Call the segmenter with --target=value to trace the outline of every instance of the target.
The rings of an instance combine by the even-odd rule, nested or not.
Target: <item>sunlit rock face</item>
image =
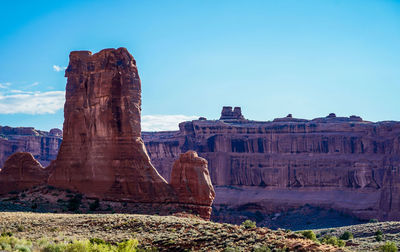
[[[137,69],[135,60],[124,47],[117,49],[105,49],[93,55],[87,51],[78,51],[70,53],[70,62],[65,74],[68,79],[66,89],[66,100],[64,111],[63,141],[57,159],[52,163],[49,184],[59,187],[74,189],[89,195],[112,199],[118,198],[141,202],[164,202],[170,200],[174,194],[167,182],[161,177],[151,164],[141,137],[140,117],[141,103],[141,84]]]
[[[58,129],[53,129],[48,132],[35,129],[31,127],[19,127],[15,128],[4,126],[0,126],[0,168],[3,166],[8,157],[17,152],[29,152],[40,162],[42,166],[46,166],[50,164],[50,162],[56,158],[62,139],[62,131]]]
[[[168,176],[172,162],[181,153],[191,150],[197,151],[199,155],[207,160],[211,178],[216,192],[215,207],[224,206],[245,211],[277,212],[307,204],[336,209],[363,218],[400,219],[400,122],[389,121],[376,123],[364,121],[358,116],[338,117],[333,113],[325,117],[308,120],[295,118],[291,115],[268,122],[259,122],[244,119],[242,115],[234,114],[231,107],[224,107],[220,120],[196,120],[180,124],[180,130],[175,132],[143,133],[143,137],[153,164],[163,176]]]
[[[178,195],[181,203],[197,206],[195,207],[202,206],[200,215],[204,217],[210,216],[212,203],[215,197],[215,193],[208,170],[208,162],[203,158],[199,157],[197,153],[193,151],[189,151],[181,155],[174,163],[172,168],[170,184]]]

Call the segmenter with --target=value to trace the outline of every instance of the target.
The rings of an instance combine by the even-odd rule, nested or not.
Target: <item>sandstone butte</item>
[[[192,151],[179,157],[171,177],[173,183],[168,184],[152,165],[141,136],[140,118],[141,114],[141,84],[135,60],[125,48],[105,49],[93,55],[88,51],[71,51],[69,65],[65,72],[67,79],[64,113],[63,138],[57,157],[44,170],[30,153],[16,153],[8,159],[0,173],[0,194],[13,190],[21,190],[36,185],[46,184],[59,188],[69,189],[83,193],[87,196],[105,200],[130,202],[144,204],[156,204],[180,211],[190,210],[205,218],[209,218],[211,213],[211,205],[215,195],[207,168],[207,162]],[[14,186],[9,186],[14,181]]]

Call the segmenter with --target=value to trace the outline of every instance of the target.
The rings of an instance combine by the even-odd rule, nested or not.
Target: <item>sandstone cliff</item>
[[[172,162],[178,155],[190,149],[198,152],[200,156],[208,160],[211,179],[216,188],[215,207],[226,206],[230,208],[268,213],[282,211],[307,204],[336,209],[363,218],[400,219],[400,196],[399,192],[400,180],[400,122],[387,121],[374,123],[364,121],[358,116],[341,117],[331,114],[326,117],[309,120],[294,118],[290,115],[270,122],[261,122],[246,120],[242,116],[233,113],[232,108],[224,108],[220,120],[198,120],[181,123],[179,132],[142,133],[153,163],[163,176],[169,175]]]
[[[9,192],[11,187],[6,183],[16,182],[15,190],[25,189],[27,185],[47,184],[59,188],[68,189],[82,193],[89,197],[98,198],[103,200],[122,201],[141,204],[154,204],[162,208],[169,208],[173,212],[191,210],[205,218],[209,218],[214,194],[208,192],[208,197],[203,193],[212,190],[206,161],[197,157],[195,153],[191,152],[192,158],[188,164],[184,158],[178,167],[187,174],[177,173],[173,185],[168,184],[152,165],[141,136],[140,116],[141,112],[141,84],[135,60],[124,47],[117,49],[106,49],[94,54],[88,51],[78,51],[70,53],[70,63],[64,75],[68,78],[66,88],[66,99],[64,110],[63,140],[56,159],[45,169],[28,153],[17,153],[9,158],[0,172],[0,193]],[[183,187],[179,186],[180,182],[184,183]],[[36,176],[34,170],[38,170]]]
[[[0,126],[0,167],[3,167],[6,160],[12,154],[16,152],[30,152],[44,167],[50,164],[51,160],[55,159],[62,141],[62,131],[58,129],[53,129],[49,132],[37,130],[33,128],[23,127],[15,128],[4,126]]]

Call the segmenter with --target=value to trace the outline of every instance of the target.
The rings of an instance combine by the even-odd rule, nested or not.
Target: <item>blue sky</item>
[[[3,1],[0,10],[0,125],[21,126],[31,126],[45,130],[62,126],[65,83],[64,69],[68,64],[68,53],[73,50],[89,50],[96,52],[104,48],[126,47],[136,59],[142,81],[142,109],[144,130],[176,129],[178,121],[204,116],[210,119],[217,119],[223,105],[240,106],[246,118],[257,120],[270,120],[291,113],[296,117],[309,119],[324,116],[334,111],[338,116],[358,115],[370,121],[400,120],[400,1],[378,0],[320,0],[242,1],[206,0],[176,1],[170,0],[146,1]]]

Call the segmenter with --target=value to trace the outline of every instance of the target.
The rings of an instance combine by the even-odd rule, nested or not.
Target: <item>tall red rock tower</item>
[[[141,111],[141,84],[135,60],[125,48],[105,49],[93,55],[88,51],[75,51],[70,53],[70,62],[65,74],[68,79],[66,89],[66,100],[64,110],[63,140],[57,158],[50,166],[49,184],[59,187],[77,190],[90,196],[112,199],[116,198],[139,202],[154,202],[175,201],[175,194],[171,188],[151,164],[141,137],[140,115]]]

